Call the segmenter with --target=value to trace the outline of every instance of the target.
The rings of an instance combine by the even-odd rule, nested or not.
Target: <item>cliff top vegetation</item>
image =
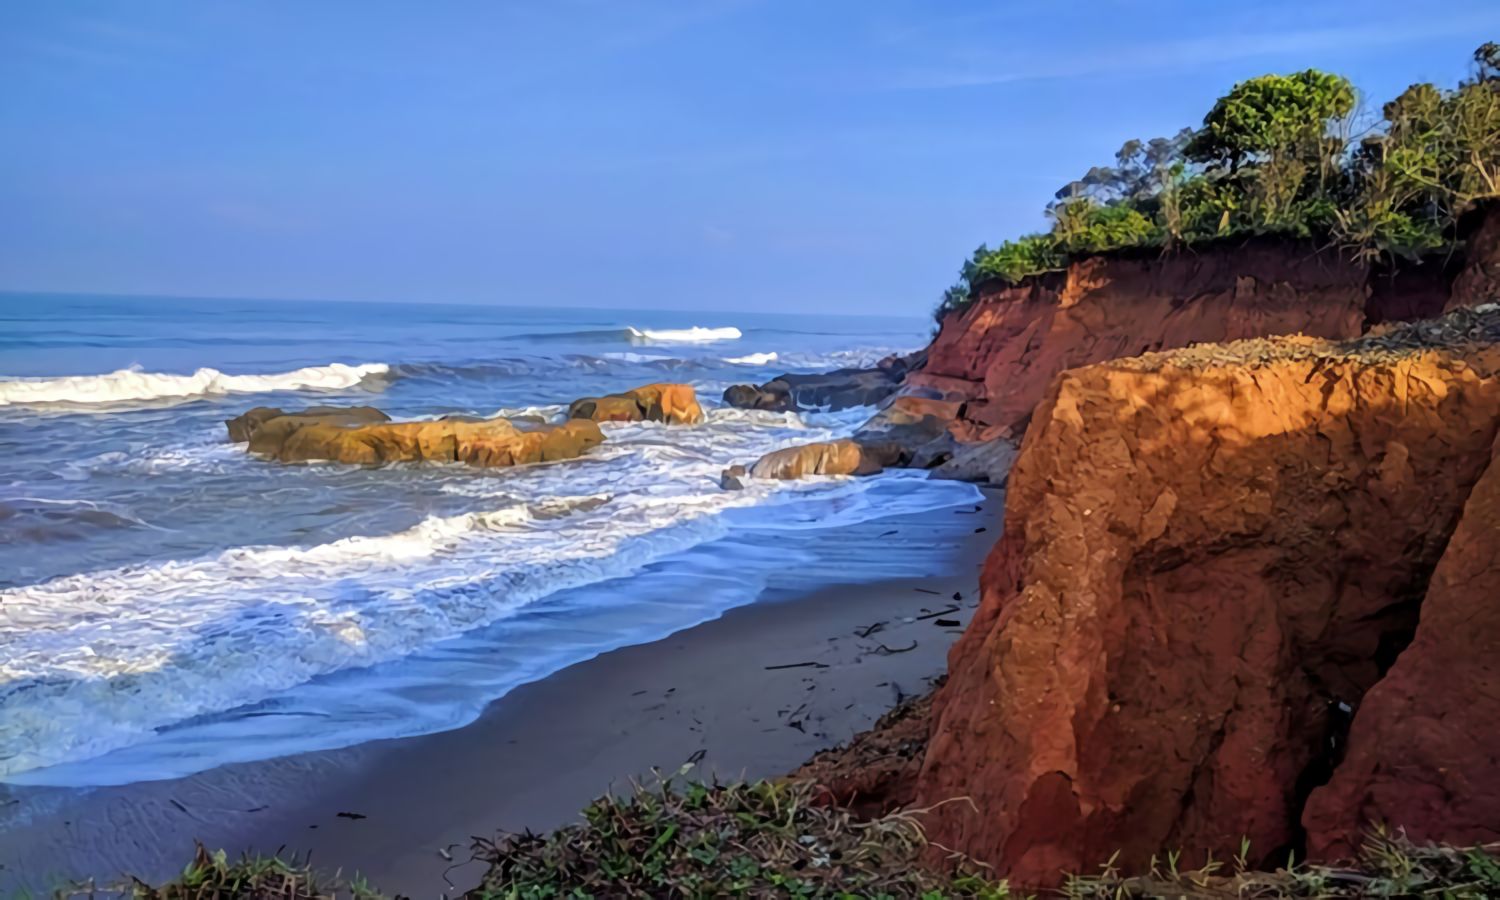
[[[1111,165],[1096,167],[1060,189],[1046,210],[1052,229],[976,249],[940,301],[938,317],[967,304],[980,284],[1009,283],[1064,267],[1071,258],[1137,248],[1170,249],[1229,238],[1264,235],[1313,240],[1365,258],[1413,259],[1453,249],[1460,239],[1460,221],[1480,205],[1500,198],[1500,44],[1490,42],[1475,50],[1472,75],[1450,90],[1427,83],[1413,84],[1375,114],[1361,108],[1355,87],[1343,77],[1311,69],[1288,75],[1268,74],[1238,84],[1216,102],[1197,129],[1185,128],[1171,137],[1127,141]]]

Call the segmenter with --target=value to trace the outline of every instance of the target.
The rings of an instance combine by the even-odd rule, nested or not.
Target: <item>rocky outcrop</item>
[[[759,386],[733,385],[724,392],[723,402],[732,407],[780,412],[802,409],[820,409],[839,410],[859,406],[873,406],[893,395],[902,385],[909,371],[921,365],[925,358],[925,351],[912,354],[887,357],[871,368],[848,368],[813,374],[784,374]]]
[[[359,424],[390,421],[390,417],[382,411],[369,406],[349,407],[335,407],[316,406],[288,413],[278,408],[256,407],[225,422],[229,441],[238,443],[249,441],[256,430],[270,420],[282,418],[305,424],[312,421],[320,421],[330,423]],[[279,427],[290,427],[288,423]]]
[[[1477,222],[1465,243],[1465,257],[1464,268],[1455,280],[1448,308],[1470,307],[1486,303],[1500,302],[1500,202],[1491,202],[1487,208],[1476,212],[1474,218]]]
[[[1095,257],[1075,262],[1064,272],[1032,279],[1018,286],[981,287],[977,299],[963,311],[945,316],[922,369],[909,375],[908,383],[965,403],[954,432],[962,441],[1020,434],[1052,379],[1065,369],[1193,344],[1293,333],[1332,338],[1357,336],[1365,320],[1366,268],[1337,255],[1283,242],[1254,241],[1180,252],[1164,257]]]
[[[1366,694],[1355,714],[1345,756],[1328,784],[1313,792],[1303,819],[1311,853],[1330,858],[1353,856],[1371,822],[1402,828],[1411,840],[1474,844],[1500,841],[1500,449],[1498,445],[1485,473],[1471,493],[1426,592],[1414,640],[1387,675]]]
[[[1500,311],[1490,310],[1340,343],[1303,337],[1209,346],[1080,368],[1056,377],[1033,420],[1010,478],[1004,535],[984,567],[982,606],[950,656],[950,680],[936,697],[930,742],[914,795],[917,806],[939,805],[925,819],[933,842],[981,859],[1023,885],[1055,884],[1063,871],[1089,871],[1114,855],[1123,867],[1141,867],[1165,847],[1228,858],[1247,837],[1254,857],[1271,860],[1300,842],[1299,818],[1308,792],[1328,776],[1345,722],[1411,639],[1427,583],[1491,454],[1500,417]],[[1492,801],[1447,795],[1436,784],[1417,799],[1421,823],[1472,822]],[[1497,635],[1489,632],[1434,649],[1462,676],[1484,679]],[[1491,561],[1478,543],[1451,567],[1455,584]],[[1429,672],[1419,684],[1469,698],[1469,685]],[[1475,606],[1456,602],[1445,631],[1481,628],[1489,619],[1456,621]],[[1451,757],[1481,764],[1456,736]],[[1331,304],[1349,287],[1333,278],[1324,299]],[[1410,807],[1356,800],[1359,811]],[[1405,709],[1396,688],[1382,706]],[[1239,304],[1234,291],[1213,303]],[[1370,713],[1372,742],[1382,733]]]
[[[517,465],[574,458],[605,440],[596,423],[581,418],[558,425],[522,430],[504,418],[474,422],[460,419],[400,423],[382,422],[363,424],[317,416],[284,416],[266,420],[251,434],[248,451],[282,462],[325,461],[370,465],[398,462],[456,462],[488,467]]]
[[[649,421],[688,425],[702,422],[704,414],[697,401],[695,391],[690,385],[658,383],[635,388],[621,393],[576,400],[569,406],[568,415],[569,419],[584,419],[600,422],[628,422]]]
[[[754,478],[790,480],[813,475],[868,475],[878,473],[886,467],[900,464],[902,449],[894,444],[867,444],[846,439],[827,442],[818,442],[777,450],[763,456],[749,468],[749,476]]]

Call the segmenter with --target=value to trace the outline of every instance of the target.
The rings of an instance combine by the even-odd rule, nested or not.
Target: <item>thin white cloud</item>
[[[1179,71],[1232,60],[1316,53],[1404,44],[1423,39],[1483,34],[1485,29],[1500,27],[1500,10],[1466,17],[1416,23],[1395,22],[1255,34],[1219,35],[1155,43],[1124,44],[1104,51],[1075,49],[1015,60],[1006,68],[954,67],[915,72],[891,85],[899,89],[945,89],[990,86],[1029,81],[1080,78],[1129,73]]]

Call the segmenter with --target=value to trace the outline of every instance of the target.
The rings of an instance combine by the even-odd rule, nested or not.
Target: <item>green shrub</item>
[[[1027,277],[1060,268],[1065,263],[1054,236],[1045,234],[1034,234],[1012,241],[1006,241],[979,260],[969,281],[971,286],[987,280],[998,279],[1014,284]]]
[[[1050,212],[1054,220],[1053,239],[1055,245],[1070,253],[1096,253],[1160,243],[1162,231],[1144,214],[1133,206],[1125,204],[1101,206],[1088,199],[1075,199],[1055,205]]]
[[[1346,78],[1312,69],[1289,75],[1266,75],[1237,84],[1215,103],[1198,130],[1184,129],[1173,137],[1128,141],[1115,156],[1115,165],[1098,167],[1061,189],[1049,209],[1052,232],[1005,242],[992,251],[983,245],[962,267],[959,281],[942,296],[937,317],[966,305],[977,283],[996,278],[1011,283],[1064,266],[1071,257],[1143,247],[1169,247],[1236,235],[1271,234],[1336,243],[1359,255],[1414,258],[1453,247],[1459,218],[1479,204],[1500,200],[1500,44],[1486,43],[1475,52],[1473,74],[1450,91],[1418,83],[1384,106],[1383,117],[1358,144],[1350,144],[1356,92]]]

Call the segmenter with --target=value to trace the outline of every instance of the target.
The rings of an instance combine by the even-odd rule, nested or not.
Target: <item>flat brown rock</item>
[[[389,421],[390,417],[380,410],[369,406],[347,407],[314,406],[303,410],[286,412],[278,408],[256,407],[225,422],[230,442],[248,442],[256,430],[272,419],[285,418],[298,420],[305,423],[313,420],[351,424],[357,424]]]
[[[586,420],[572,420],[561,425],[522,430],[503,418],[475,422],[453,419],[425,422],[359,424],[288,416],[267,420],[252,434],[249,451],[283,462],[324,461],[371,465],[399,462],[458,462],[479,466],[509,466],[574,458],[605,440],[596,423]]]

